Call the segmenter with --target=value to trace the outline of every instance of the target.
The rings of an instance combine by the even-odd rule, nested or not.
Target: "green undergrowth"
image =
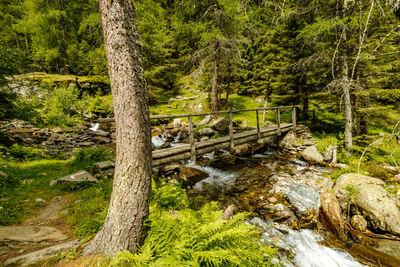
[[[51,187],[48,184],[54,179],[59,178],[77,171],[83,169],[91,171],[95,162],[108,159],[110,151],[102,149],[86,149],[77,152],[75,157],[67,160],[51,159],[35,159],[14,153],[12,157],[4,156],[0,157],[0,170],[9,176],[6,178],[0,178],[0,225],[4,225],[17,224],[27,217],[34,214],[43,204],[34,200],[40,198],[47,201],[56,196],[66,194],[73,192],[81,187],[88,187],[88,185],[83,185],[79,187],[73,186],[65,186],[59,185]]]
[[[247,217],[247,213],[239,213],[229,220],[223,220],[222,211],[217,209],[217,203],[213,202],[205,204],[201,209],[197,210],[190,209],[186,194],[179,184],[167,184],[153,183],[152,196],[149,218],[146,223],[150,230],[139,253],[134,255],[127,251],[121,252],[111,262],[110,266],[272,266],[271,260],[277,249],[257,243],[261,235],[253,227],[246,224],[242,221]]]

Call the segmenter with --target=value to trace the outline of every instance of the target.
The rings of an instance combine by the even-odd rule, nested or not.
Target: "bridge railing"
[[[277,135],[281,135],[281,110],[291,110],[291,118],[292,128],[295,129],[296,127],[296,109],[300,106],[279,106],[277,107],[272,107],[260,108],[237,110],[232,110],[234,109],[213,112],[197,113],[182,114],[162,115],[157,115],[149,116],[151,120],[167,119],[180,118],[188,118],[189,128],[190,158],[194,160],[196,156],[196,145],[194,135],[194,130],[193,117],[196,117],[212,115],[228,114],[229,126],[229,140],[230,144],[229,148],[230,150],[234,148],[233,118],[232,118],[234,113],[251,112],[255,111],[256,115],[257,128],[257,135],[259,140],[261,137],[260,117],[259,115],[260,111],[267,111],[274,110],[276,114]],[[96,122],[113,122],[115,118],[107,118],[105,119],[100,119]]]

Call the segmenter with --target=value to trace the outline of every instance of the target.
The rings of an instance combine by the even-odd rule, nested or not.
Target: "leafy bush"
[[[108,116],[112,117],[114,113],[113,108],[113,100],[112,95],[109,95],[101,96],[101,92],[97,93],[95,97],[89,98],[86,101],[88,110],[96,114],[101,115],[104,117]]]
[[[97,148],[91,148],[81,149],[76,152],[74,156],[74,160],[73,163],[76,168],[84,170],[91,172],[93,170],[94,164],[94,163],[103,161],[108,160],[111,158],[111,153],[110,149],[106,148],[102,148],[101,147]]]
[[[6,148],[6,153],[9,158],[19,161],[26,160],[33,160],[44,159],[48,158],[48,157],[43,149],[36,148],[32,147],[22,147],[16,143],[11,146],[12,147]]]
[[[55,88],[51,95],[43,104],[43,109],[40,111],[43,118],[44,124],[51,126],[62,126],[75,125],[80,123],[80,118],[79,114],[83,108],[78,100],[79,93],[76,87],[59,87]]]

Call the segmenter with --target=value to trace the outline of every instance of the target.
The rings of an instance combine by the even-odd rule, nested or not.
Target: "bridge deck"
[[[233,134],[233,145],[240,145],[245,143],[257,141],[259,138],[263,138],[276,135],[277,137],[282,133],[290,131],[293,127],[293,123],[284,123],[280,125],[280,129],[276,126],[265,127],[261,127],[259,133],[257,129],[243,132],[235,134]],[[191,144],[183,144],[183,145],[166,149],[155,150],[152,154],[153,158],[153,166],[157,166],[175,161],[184,160],[190,159],[192,155],[191,151],[192,147]],[[201,142],[194,143],[195,151],[196,156],[197,156],[212,152],[217,150],[231,148],[231,136],[225,136],[218,138]]]

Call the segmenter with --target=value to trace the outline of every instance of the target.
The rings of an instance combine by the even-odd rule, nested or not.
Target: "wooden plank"
[[[260,130],[259,114],[259,113],[258,109],[256,112],[257,129],[257,133],[258,139],[261,139]]]
[[[278,108],[280,107],[276,108],[276,122],[278,130],[278,136],[280,136],[282,132],[281,130],[281,126],[280,113],[280,108]]]
[[[190,152],[188,149],[187,152],[184,152],[166,157],[155,159],[153,161],[153,167],[172,162],[181,160],[185,160],[190,158]],[[226,138],[224,142],[216,143],[212,146],[207,146],[196,150],[196,155],[202,155],[214,151],[222,149],[227,149],[230,145],[230,140]],[[235,144],[238,145],[250,142],[254,142],[258,140],[258,136],[254,130],[252,136],[248,136],[244,138],[238,139],[235,138]],[[277,128],[275,127],[274,131],[269,131],[265,132],[261,131],[261,137],[263,138],[279,134]],[[283,131],[288,132],[293,125],[289,124],[282,128]]]
[[[232,151],[234,147],[234,142],[233,125],[232,112],[229,112],[229,130],[230,144],[229,151]]]
[[[215,115],[220,114],[225,114],[230,112],[234,113],[249,112],[254,111],[273,110],[277,108],[281,109],[282,110],[287,109],[291,109],[294,107],[292,106],[279,106],[281,107],[276,107],[258,108],[254,109],[234,110],[228,110],[213,112],[202,113],[182,114],[162,115],[158,115],[150,116],[150,119],[163,119],[180,118],[192,116],[192,117],[199,116]],[[100,119],[93,121],[96,122],[103,122],[101,123],[110,122],[114,122],[114,118],[102,118],[104,119]]]
[[[296,107],[294,106],[292,110],[292,122],[293,130],[297,129],[296,128]]]
[[[191,151],[191,154],[190,158],[191,160],[195,160],[196,158],[196,150],[194,140],[193,123],[192,116],[189,116],[189,139]]]

